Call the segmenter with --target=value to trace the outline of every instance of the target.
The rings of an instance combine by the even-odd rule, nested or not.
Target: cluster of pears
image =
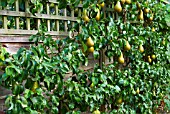
[[[121,64],[123,64],[125,60],[124,59],[122,51],[120,55],[118,58],[118,62]],[[126,43],[124,47],[124,50],[127,51],[131,49],[131,47],[128,41],[126,41]]]
[[[150,12],[152,11],[148,8],[144,8],[142,11],[141,6],[139,2],[136,2],[136,5],[139,11],[138,18],[140,20],[144,20],[144,14],[146,14],[146,15]],[[151,12],[151,15],[148,20],[151,21],[153,20],[153,14]]]
[[[86,24],[87,23],[91,20],[90,19],[87,14],[88,14],[86,8],[83,12],[82,18]],[[101,17],[100,10],[101,9],[97,8],[97,13],[95,18],[98,22],[99,21]],[[103,1],[102,3],[98,4],[96,4],[102,8],[104,8],[105,4]]]
[[[131,0],[120,0],[122,1],[117,1],[116,5],[114,6],[114,10],[119,13],[122,12],[122,8],[121,4],[128,3],[126,4],[131,4]]]
[[[125,60],[124,59],[122,51],[120,55],[118,58],[118,62],[121,64],[123,64]],[[126,41],[124,48],[125,51],[127,51],[131,49],[131,47],[128,41]],[[142,44],[140,44],[139,46],[139,50],[142,54],[144,52],[144,48]],[[153,59],[155,59],[155,55],[152,55]],[[149,61],[150,61],[150,60],[149,59]]]
[[[91,37],[87,38],[86,44],[88,48],[87,51],[89,53],[93,53],[94,51],[94,43]]]
[[[151,63],[152,61],[152,60],[156,59],[156,55],[152,54],[151,57],[149,54],[147,57],[148,62]]]

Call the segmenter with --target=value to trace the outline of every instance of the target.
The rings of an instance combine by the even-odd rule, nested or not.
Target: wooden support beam
[[[20,21],[19,23],[19,16],[15,18],[15,25],[16,29],[17,29],[21,28],[19,26]],[[16,0],[15,3],[15,11],[18,12],[19,12],[19,0]]]

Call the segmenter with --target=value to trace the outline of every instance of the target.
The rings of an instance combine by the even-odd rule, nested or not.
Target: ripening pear
[[[121,5],[119,1],[118,0],[115,6],[114,5],[114,10],[117,12],[121,12],[122,10],[122,9]]]
[[[87,52],[92,53],[94,52],[94,47],[89,47],[87,50]]]
[[[97,108],[97,110],[96,110],[91,114],[100,114],[100,112]]]
[[[156,57],[156,55],[152,54],[151,57],[153,59],[157,58]]]
[[[152,32],[155,32],[155,28],[153,26],[152,28]]]
[[[151,56],[148,56],[148,62],[151,63],[152,61],[153,60],[149,57]]]
[[[144,13],[149,13],[149,9],[148,8],[144,8]]]
[[[36,80],[33,84],[32,88],[31,89],[34,93],[35,91],[39,86],[37,81]]]
[[[128,41],[127,40],[124,48],[126,50],[130,50],[131,48],[131,47]]]
[[[165,39],[163,39],[162,44],[165,45]]]
[[[151,14],[152,15],[149,19],[151,22],[153,19],[153,14]]]
[[[140,89],[138,88],[137,87],[136,93],[139,94],[140,93]]]
[[[136,5],[139,11],[141,8],[141,6],[139,2],[136,2]]]
[[[125,63],[124,62],[124,58],[122,52],[121,53],[121,54],[118,58],[118,62],[121,64]]]
[[[103,1],[100,5],[103,9],[105,5],[105,4]]]
[[[126,0],[124,1],[128,4],[131,4],[131,0]]]
[[[96,20],[99,21],[100,19],[100,10],[98,9],[97,11]]]
[[[140,14],[138,16],[139,21],[140,20],[144,20],[143,12],[144,11],[140,10]]]
[[[125,2],[125,0],[121,0],[121,3],[124,4]]]
[[[94,43],[91,37],[90,37],[88,38],[87,39],[86,44],[89,48],[90,47],[94,46]]]
[[[89,17],[87,15],[87,10],[84,10],[83,15],[83,19],[86,23],[90,21]]]
[[[142,45],[139,46],[139,50],[142,54],[144,51],[144,49]]]

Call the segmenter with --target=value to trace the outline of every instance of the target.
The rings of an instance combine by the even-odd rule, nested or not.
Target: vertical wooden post
[[[82,13],[81,15],[81,9],[79,7],[78,12],[78,17],[81,17]],[[77,32],[81,32],[81,26],[79,24],[79,31]]]
[[[71,12],[71,17],[74,18],[74,9],[72,9]],[[71,25],[72,23],[72,28],[74,26],[74,22],[72,20]]]
[[[7,25],[8,19],[7,21],[7,16],[3,16],[3,27],[4,29],[8,29]]]
[[[50,20],[48,18],[47,23],[47,30],[50,31]],[[48,2],[46,8],[47,6],[47,13],[49,16],[50,12],[50,9],[49,4]]]
[[[67,22],[69,21],[64,21],[64,28],[65,30],[63,31],[67,32]],[[64,15],[66,18],[67,14],[67,9],[65,7],[64,11]]]
[[[7,16],[2,16],[3,27],[4,29],[8,29],[7,25],[8,19],[7,21]],[[7,4],[7,3],[6,2],[6,4]],[[5,9],[4,8],[4,10],[5,10]]]
[[[55,24],[56,26],[56,31],[59,31],[59,20],[56,20]],[[58,3],[55,7],[55,13],[57,17],[58,15]]]
[[[15,3],[15,11],[18,12],[19,12],[19,0],[16,0]],[[16,29],[19,29],[19,17],[16,17],[15,19],[15,23]]]
[[[26,17],[26,29],[29,30],[30,30],[30,18]],[[27,8],[29,7],[28,2],[28,0],[26,0],[25,3],[25,12],[28,13]]]
[[[39,29],[41,22],[41,20],[39,19],[37,19],[37,29]],[[40,9],[39,8],[37,13],[40,13]]]

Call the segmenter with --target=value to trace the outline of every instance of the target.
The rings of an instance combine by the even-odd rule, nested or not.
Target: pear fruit
[[[140,92],[139,88],[137,88],[136,93],[139,94]]]
[[[141,6],[139,2],[136,2],[136,5],[139,11],[141,8]]]
[[[90,88],[93,88],[94,87],[94,83],[91,83]]]
[[[92,53],[94,52],[94,47],[89,47],[87,50],[87,52]]]
[[[121,54],[118,58],[118,62],[121,64],[125,63],[124,62],[124,58],[122,52],[121,53]]]
[[[152,21],[153,20],[153,14],[151,14],[152,16],[150,18],[149,16],[149,21]]]
[[[162,44],[165,45],[165,39],[163,39]]]
[[[37,81],[36,80],[33,84],[32,88],[31,89],[34,93],[36,90],[39,86]]]
[[[140,14],[138,16],[139,21],[140,20],[144,20],[143,12],[144,11],[140,10]]]
[[[153,26],[152,28],[152,32],[155,32],[155,28]]]
[[[130,50],[131,48],[131,47],[128,41],[127,40],[124,48],[126,50]]]
[[[99,109],[95,110],[92,114],[101,114],[99,110],[97,110]]]
[[[128,4],[131,4],[131,0],[126,0],[124,1]]]
[[[152,61],[153,60],[149,57],[151,56],[148,56],[148,62],[151,63]]]
[[[120,97],[116,98],[116,103],[118,104],[122,104],[123,100],[121,95]]]
[[[124,4],[125,2],[125,0],[121,0],[121,3]]]
[[[149,13],[149,9],[148,8],[144,8],[144,12],[145,14]]]
[[[144,49],[142,45],[139,46],[139,50],[142,54],[144,51]]]
[[[105,4],[103,1],[100,5],[102,9],[103,7],[104,9]]]
[[[97,11],[96,20],[99,21],[100,19],[100,10],[98,8]]]
[[[84,10],[83,14],[83,18],[84,22],[88,23],[90,20],[88,16],[87,15],[87,10]]]
[[[114,8],[114,10],[117,12],[121,12],[122,10],[122,9],[121,5],[119,1],[118,0]]]
[[[151,57],[153,59],[157,58],[156,57],[156,55],[152,54]]]
[[[91,37],[89,37],[88,39],[87,37],[86,45],[89,47],[93,47],[94,45],[94,43]]]

